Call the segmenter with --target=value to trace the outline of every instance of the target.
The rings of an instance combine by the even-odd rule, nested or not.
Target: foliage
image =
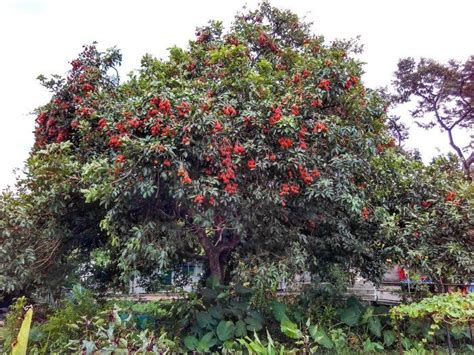
[[[385,121],[384,102],[376,92],[366,89],[360,79],[362,65],[352,54],[360,50],[353,41],[326,42],[309,31],[310,26],[290,12],[277,9],[265,2],[255,10],[237,15],[227,33],[218,21],[202,27],[186,49],[173,47],[167,60],[159,60],[145,55],[140,70],[120,85],[113,69],[120,64],[121,56],[115,49],[100,53],[94,45],[85,47],[66,78],[42,79],[52,93],[51,101],[37,110],[35,147],[28,162],[26,179],[20,183],[24,193],[13,197],[14,202],[29,199],[38,216],[31,221],[31,228],[57,247],[52,257],[42,258],[37,249],[31,253],[32,262],[45,261],[42,277],[65,263],[72,269],[82,269],[93,249],[100,248],[101,259],[113,275],[120,273],[124,281],[131,276],[202,258],[208,259],[209,272],[229,281],[237,264],[260,268],[277,260],[278,265],[286,265],[287,277],[303,271],[317,272],[326,265],[339,264],[345,270],[357,270],[371,278],[381,277],[387,252],[380,246],[377,221],[372,212],[379,202],[371,198],[372,160],[393,146]],[[28,245],[30,226],[22,234],[16,233],[7,240]],[[46,215],[51,228],[41,232]],[[68,255],[74,260],[65,260],[57,255]],[[7,222],[12,231],[17,223]]]
[[[264,325],[264,319],[261,313],[256,310],[251,308],[251,298],[254,292],[250,289],[238,285],[234,287],[226,286],[221,285],[213,276],[207,282],[207,287],[201,290],[202,302],[202,308],[194,310],[191,314],[191,318],[188,318],[188,331],[190,334],[184,340],[185,346],[190,350],[207,351],[215,346],[231,349],[233,340],[239,338],[245,337],[250,332],[258,332],[262,330]]]
[[[73,324],[85,318],[89,319],[98,314],[102,309],[92,293],[79,285],[75,285],[72,290],[71,293],[49,317],[46,322],[33,329],[35,333],[35,339],[43,345],[50,348],[59,347],[58,343],[64,345],[68,340],[78,336],[78,329],[69,325]]]
[[[19,297],[10,305],[9,310],[6,316],[4,325],[5,329],[5,338],[2,345],[3,349],[10,349],[20,329],[25,312],[24,308],[26,305],[26,297]]]
[[[12,355],[26,355],[28,346],[28,342],[31,324],[33,313],[33,309],[29,308],[25,315],[19,332],[17,337],[15,341],[12,345]]]
[[[134,322],[131,322],[131,316],[126,316],[118,307],[114,307],[112,310],[102,311],[91,317],[83,316],[79,319],[65,324],[65,327],[73,332],[62,329],[69,337],[59,337],[54,342],[50,342],[50,338],[36,338],[31,351],[34,353],[61,353],[67,350],[70,353],[96,354],[105,352],[135,354],[141,353],[160,354],[164,354],[169,352],[171,348],[176,349],[174,343],[166,337],[166,333],[162,333],[159,337],[155,336],[153,331],[137,329]]]
[[[130,317],[124,319],[121,317],[119,308],[115,308],[111,311],[105,312],[101,318],[97,317],[90,319],[84,318],[74,324],[70,324],[70,326],[77,329],[81,335],[80,339],[76,339],[70,340],[67,346],[72,352],[78,353],[83,351],[87,354],[107,352],[118,353],[124,352],[130,354],[140,353],[163,354],[171,352],[171,349],[176,350],[172,341],[166,338],[166,333],[163,333],[158,337],[148,330],[139,331],[129,323]]]
[[[16,192],[5,191],[0,194],[0,296],[12,294],[19,290],[29,295],[35,292],[54,299],[60,286],[71,286],[79,277],[74,274],[88,258],[90,250],[100,246],[103,239],[98,224],[101,219],[99,212],[91,205],[87,205],[80,195],[79,191],[75,191],[71,185],[63,183],[64,179],[73,175],[80,165],[66,156],[71,150],[71,144],[49,146],[28,158],[28,168],[25,179],[19,182]]]
[[[197,37],[184,49],[172,47],[168,59],[143,58],[140,69],[121,84],[115,70],[122,60],[119,50],[99,51],[95,45],[86,46],[65,77],[40,78],[52,94],[51,100],[37,110],[34,148],[15,193],[5,192],[0,198],[0,294],[38,291],[42,285],[52,298],[79,279],[98,289],[116,286],[134,276],[159,274],[185,262],[207,260],[208,272],[224,282],[241,281],[256,289],[261,303],[276,290],[280,277],[291,283],[294,275],[309,272],[320,280],[330,269],[348,275],[356,273],[374,281],[380,280],[389,260],[428,273],[432,279],[465,280],[473,257],[471,193],[450,162],[436,161],[428,167],[396,148],[387,123],[385,95],[366,88],[360,78],[363,66],[353,55],[360,50],[354,41],[324,42],[324,38],[310,33],[310,25],[288,11],[279,10],[264,2],[255,10],[237,16],[227,32],[219,22],[211,22],[197,31]],[[213,337],[219,325],[222,340],[232,333],[230,322],[245,321],[237,316],[233,319],[211,317]],[[193,308],[179,302],[174,310],[184,315]],[[201,340],[207,333],[202,328],[195,333]]]
[[[304,302],[297,298],[268,300],[267,307],[259,309],[258,313],[252,306],[253,290],[237,286],[223,286],[212,277],[198,295],[190,294],[189,300],[163,301],[144,303],[121,301],[114,305],[114,300],[102,305],[90,300],[92,295],[83,290],[80,294],[83,300],[61,302],[60,308],[49,315],[46,320],[34,321],[29,340],[31,353],[77,353],[81,352],[94,353],[127,349],[131,353],[146,351],[153,353],[190,351],[203,352],[236,353],[250,351],[257,354],[302,353],[366,353],[395,351],[400,345],[409,353],[427,353],[447,345],[446,330],[450,333],[454,348],[461,353],[469,350],[469,329],[466,321],[472,318],[472,295],[462,296],[458,294],[437,296],[417,304],[399,306],[392,308],[364,304],[353,298],[318,307],[306,307]],[[443,329],[442,325],[449,325],[449,330]],[[11,312],[8,319],[14,319]]]
[[[428,166],[408,156],[387,152],[384,159],[376,159],[375,165],[379,179],[372,185],[373,195],[381,203],[374,211],[375,218],[379,221],[380,232],[386,237],[378,242],[387,251],[387,257],[394,263],[427,276],[432,281],[442,283],[447,282],[469,282],[474,255],[474,245],[472,241],[472,226],[474,222],[474,211],[472,203],[472,184],[465,181],[460,170],[455,168],[457,159],[437,158]]]
[[[420,302],[400,305],[392,308],[390,312],[392,318],[400,320],[406,317],[411,319],[428,318],[432,319],[436,323],[446,322],[450,324],[465,324],[469,321],[474,319],[474,293],[469,293],[465,295],[460,293],[451,293],[449,294],[443,294],[424,299]]]
[[[418,99],[416,108],[412,111],[412,115],[418,125],[428,129],[436,126],[447,134],[451,146],[461,161],[466,177],[472,181],[471,167],[474,162],[474,155],[472,143],[465,147],[460,146],[454,137],[454,132],[459,129],[468,131],[473,128],[474,112],[472,104],[474,93],[474,57],[470,56],[464,64],[451,60],[446,64],[439,63],[432,59],[422,58],[417,62],[412,58],[404,58],[399,61],[393,84],[397,92],[397,100],[401,103],[408,102],[413,95]]]
[[[401,343],[405,349],[413,344],[409,337],[413,338],[415,336],[422,337],[421,342],[426,343],[430,340],[435,348],[437,342],[444,341],[449,348],[452,348],[454,342],[458,348],[473,352],[472,346],[462,343],[471,339],[470,328],[474,315],[474,297],[472,293],[466,295],[459,293],[450,293],[426,298],[419,302],[408,304],[404,304],[394,307],[390,310],[390,314],[396,328],[404,330],[408,334],[401,339]],[[403,320],[408,320],[408,325]],[[445,339],[445,334],[449,337]]]

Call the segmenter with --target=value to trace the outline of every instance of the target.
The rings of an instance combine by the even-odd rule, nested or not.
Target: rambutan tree
[[[281,270],[321,272],[331,265],[338,264],[345,270],[355,270],[372,279],[379,277],[398,242],[400,223],[388,223],[401,211],[384,205],[391,195],[377,187],[386,184],[396,189],[397,182],[380,172],[383,158],[395,146],[386,126],[385,104],[376,93],[365,88],[360,79],[362,67],[354,55],[359,49],[352,41],[338,41],[328,44],[310,32],[310,24],[301,22],[296,15],[263,3],[257,10],[237,15],[229,30],[225,31],[219,21],[200,28],[187,49],[171,48],[168,60],[159,60],[145,55],[140,69],[121,85],[115,70],[122,58],[116,49],[101,53],[94,45],[85,48],[65,79],[41,79],[53,91],[52,100],[38,111],[35,146],[31,156],[59,154],[64,164],[52,164],[30,179],[31,190],[35,190],[35,178],[43,178],[42,188],[61,196],[57,186],[66,186],[71,200],[84,202],[101,220],[90,219],[87,223],[95,223],[106,236],[105,253],[126,275],[138,270],[163,269],[187,260],[205,259],[211,273],[224,281],[241,269],[252,270],[263,265],[276,264]]]

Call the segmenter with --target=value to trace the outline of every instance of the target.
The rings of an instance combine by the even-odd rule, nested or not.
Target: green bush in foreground
[[[348,353],[397,352],[400,348],[408,354],[428,354],[435,350],[442,351],[450,345],[458,353],[468,353],[472,350],[468,322],[473,320],[473,295],[451,294],[431,297],[417,303],[390,308],[364,304],[353,298],[330,305],[310,305],[303,299],[284,300],[268,299],[266,304],[255,308],[251,289],[209,283],[207,287],[200,290],[199,294],[190,294],[188,299],[142,303],[123,301],[99,303],[87,291],[76,292],[77,298],[71,297],[42,321],[34,320],[29,343],[29,351],[33,354],[61,354],[66,352],[76,354],[122,353],[126,354],[147,353],[182,353],[186,351],[228,353],[250,352],[258,354],[299,353]],[[22,320],[24,300],[20,299],[9,315],[7,324],[9,332],[15,337],[18,332],[18,325],[15,319]],[[3,352],[9,352],[11,344],[6,342],[3,346]]]

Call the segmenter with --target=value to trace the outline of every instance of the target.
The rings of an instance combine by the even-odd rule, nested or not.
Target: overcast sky
[[[146,52],[161,58],[166,58],[168,48],[173,45],[186,46],[189,39],[194,37],[194,28],[204,24],[210,19],[219,19],[228,25],[236,12],[246,4],[253,9],[259,1],[236,1],[210,0],[188,1],[175,0],[169,1],[136,0],[132,1],[108,0],[0,0],[0,189],[14,182],[13,168],[22,166],[33,143],[34,117],[29,113],[36,107],[49,101],[49,94],[35,79],[40,74],[64,74],[69,68],[69,63],[81,50],[82,45],[97,41],[101,50],[115,45],[122,50],[124,60],[121,71],[123,75],[139,67],[140,59]],[[327,40],[338,38],[353,38],[359,35],[365,50],[361,58],[366,62],[364,80],[368,87],[384,86],[389,84],[399,58],[407,56],[420,57],[430,57],[443,62],[451,58],[463,61],[474,52],[473,27],[474,0],[437,1],[433,0],[387,0],[383,1],[365,0],[273,0],[272,4],[279,7],[289,9],[313,22],[313,32],[326,36]],[[419,148],[426,161],[439,151],[449,151],[446,137],[435,130],[430,133],[414,128],[407,146]]]

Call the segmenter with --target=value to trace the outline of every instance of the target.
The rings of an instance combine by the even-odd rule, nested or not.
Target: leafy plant
[[[207,286],[200,291],[202,298],[202,308],[193,310],[194,318],[189,319],[189,331],[192,334],[185,338],[185,345],[190,350],[194,350],[201,349],[207,346],[210,348],[228,343],[229,341],[247,336],[248,332],[257,332],[263,329],[264,320],[262,315],[251,307],[250,299],[253,294],[253,290],[240,286],[231,287],[221,285],[215,277],[212,277],[207,280]]]
[[[5,350],[3,351],[9,351],[18,333],[22,323],[25,313],[24,306],[25,308],[27,299],[23,296],[16,299],[15,302],[10,305],[8,312],[6,316],[4,325],[5,329],[5,338],[2,345]]]
[[[255,332],[253,339],[248,336],[241,339],[237,339],[238,342],[245,347],[249,354],[268,355],[277,355],[290,354],[295,352],[286,348],[282,345],[276,344],[275,343],[267,331],[267,342],[265,345],[261,340]]]
[[[65,347],[74,352],[83,352],[86,354],[90,354],[106,352],[119,353],[125,352],[129,354],[138,354],[142,353],[163,354],[169,353],[172,349],[176,350],[175,343],[166,338],[166,333],[163,333],[157,338],[152,331],[146,330],[139,331],[130,321],[130,317],[123,319],[120,314],[120,309],[117,307],[110,311],[102,312],[101,317],[96,316],[91,319],[84,317],[80,320],[68,326],[75,329],[80,338],[70,340]],[[58,349],[64,349],[64,345]]]
[[[31,307],[26,313],[21,326],[20,330],[16,339],[12,345],[12,355],[26,355],[31,324],[33,312],[33,310]]]
[[[431,318],[437,325],[443,322],[448,322],[451,324],[461,324],[466,323],[474,318],[474,293],[469,293],[465,295],[461,293],[451,293],[447,294],[439,295],[424,299],[419,302],[408,304],[404,304],[391,308],[390,313],[393,320],[401,320],[406,317],[413,319]]]

